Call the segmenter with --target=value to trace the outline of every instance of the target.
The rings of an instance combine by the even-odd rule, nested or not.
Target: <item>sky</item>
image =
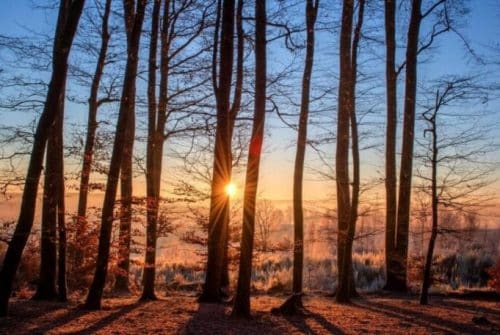
[[[296,132],[283,125],[275,115],[269,115],[267,134],[264,144],[265,153],[262,159],[259,193],[262,197],[274,199],[289,200],[292,196],[292,185]],[[486,71],[500,80],[500,69],[476,65],[467,57],[460,40],[452,33],[439,38],[432,54],[422,56],[427,61],[419,66],[419,80],[424,83],[445,74],[469,73],[473,70]],[[54,16],[47,11],[33,9],[34,0],[1,0],[0,5],[0,35],[28,35],[28,30],[50,33],[55,25]],[[466,25],[460,29],[463,35],[471,41],[471,46],[481,54],[489,53],[487,46],[500,43],[500,4],[494,0],[476,0],[470,2],[471,12]],[[335,188],[334,182],[318,178],[311,168],[307,171],[304,187],[304,199],[315,200],[331,198]],[[336,53],[338,46],[338,35],[321,36],[316,40],[317,50],[332,50],[330,55],[327,51],[317,53],[316,64],[331,67],[333,72],[337,71]],[[382,149],[368,151],[363,157],[362,176],[378,177],[383,172]],[[24,116],[12,113],[0,113],[1,123],[18,123],[30,119],[29,115]],[[76,107],[68,114],[69,122],[85,123],[85,108]],[[492,102],[485,107],[492,111],[490,123],[497,123],[499,118],[499,100]],[[306,158],[310,167],[314,168],[317,161],[314,151],[308,150]],[[281,51],[270,52],[270,64],[278,63],[281,56]],[[244,182],[243,175],[235,175],[235,182],[241,192]],[[383,142],[383,131],[379,131],[372,140]],[[500,138],[500,126],[491,133],[493,137]],[[490,187],[500,191],[500,184],[497,182]],[[137,189],[143,189],[143,184],[138,177]],[[322,75],[316,72],[313,76],[313,92],[315,76],[319,78]],[[332,154],[336,150],[332,143],[329,150]],[[500,167],[495,174],[500,178]],[[383,71],[383,66],[373,71]],[[316,130],[311,128],[312,137]],[[379,106],[383,111],[383,101]],[[380,89],[383,90],[383,80],[381,83]],[[379,195],[383,199],[383,192]],[[169,162],[166,158],[167,168]],[[331,101],[333,106],[336,101]]]

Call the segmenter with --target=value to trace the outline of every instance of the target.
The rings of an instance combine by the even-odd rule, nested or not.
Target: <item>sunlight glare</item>
[[[237,189],[235,184],[231,182],[227,184],[225,188],[225,191],[228,196],[232,198],[233,197],[237,194],[236,193]]]

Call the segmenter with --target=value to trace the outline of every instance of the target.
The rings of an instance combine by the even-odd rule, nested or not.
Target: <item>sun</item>
[[[225,186],[225,191],[228,196],[232,198],[233,197],[236,195],[237,189],[235,184],[231,182]]]

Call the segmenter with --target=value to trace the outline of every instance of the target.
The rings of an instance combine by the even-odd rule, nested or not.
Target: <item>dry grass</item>
[[[0,319],[0,333],[5,334],[236,334],[418,334],[500,334],[500,302],[438,297],[433,297],[430,306],[420,306],[414,297],[403,296],[397,297],[379,294],[366,296],[356,300],[350,305],[340,305],[333,302],[332,298],[315,296],[305,298],[305,315],[289,317],[270,314],[270,310],[282,302],[284,298],[273,296],[258,296],[252,299],[253,318],[249,320],[234,319],[229,316],[230,306],[207,304],[198,304],[194,296],[177,294],[152,302],[139,302],[134,298],[121,298],[105,299],[103,310],[92,312],[81,310],[76,304],[46,303],[27,300],[13,300],[9,317]],[[487,320],[478,325],[472,319],[482,317]]]

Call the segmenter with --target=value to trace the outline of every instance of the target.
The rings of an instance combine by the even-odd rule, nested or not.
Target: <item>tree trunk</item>
[[[64,95],[64,88],[67,71],[67,62],[69,54],[83,8],[84,0],[73,0],[65,12],[62,2],[58,18],[67,17],[63,29],[58,29],[54,43],[54,54],[52,64],[52,74],[43,111],[36,128],[32,152],[28,166],[18,222],[6,253],[0,274],[0,316],[7,315],[8,303],[12,290],[13,281],[25,246],[33,225],[37,194],[47,140],[54,121],[58,115],[58,105],[62,95]]]
[[[120,211],[119,240],[119,260],[118,265],[119,269],[116,280],[114,290],[126,294],[130,292],[129,285],[130,249],[131,237],[132,211],[133,185],[133,149],[135,138],[135,104],[136,86],[135,81],[128,87],[128,104],[127,109],[128,117],[123,148],[120,175],[121,206]],[[135,15],[130,15],[134,20],[126,21],[127,31],[127,49],[135,52],[136,63],[137,61],[138,51],[133,50],[135,47],[132,40],[135,27],[130,25],[136,19]],[[137,63],[136,66],[135,75],[137,75]]]
[[[46,164],[44,182],[41,231],[41,253],[40,272],[37,290],[33,298],[37,300],[54,300],[57,298],[56,285],[57,261],[57,230],[59,194],[60,188],[58,187],[60,180],[60,164],[64,164],[58,160],[62,158],[62,149],[61,140],[63,128],[64,109],[64,103],[65,95],[61,93],[56,107],[57,113],[52,129],[47,142]],[[60,1],[60,15],[57,23],[55,39],[62,31],[66,23],[70,1]],[[65,79],[60,90],[64,92],[66,80]],[[58,46],[54,43],[54,56]],[[58,154],[61,149],[61,155]]]
[[[236,28],[237,44],[236,51],[237,55],[236,66],[236,81],[233,94],[233,103],[230,110],[230,146],[231,150],[228,154],[229,180],[231,180],[232,172],[232,140],[236,119],[241,107],[241,100],[243,81],[243,73],[244,69],[243,65],[244,55],[244,41],[243,18],[243,0],[237,0],[236,19]],[[228,296],[230,283],[229,278],[229,256],[228,258],[229,249],[230,227],[229,229],[230,213],[230,203],[227,206],[228,214],[223,216],[228,220],[223,224],[227,227],[226,230],[224,245],[224,255],[220,290],[223,295]],[[228,197],[227,201],[230,202]]]
[[[411,192],[414,133],[417,74],[417,58],[419,37],[419,33],[421,18],[421,0],[412,0],[412,9],[408,34],[408,43],[406,53],[406,67],[405,90],[403,135],[403,140],[401,158],[399,193],[395,255],[394,260],[395,265],[394,270],[395,275],[393,289],[399,291],[407,291],[407,286],[406,281],[409,232],[409,225],[411,201]]]
[[[385,250],[387,279],[385,289],[390,290],[394,290],[397,286],[396,275],[397,263],[395,262],[396,216],[397,206],[396,189],[397,185],[396,176],[396,138],[397,116],[397,77],[395,67],[395,56],[396,44],[395,40],[396,10],[396,5],[395,0],[385,0],[385,29],[386,51],[386,84],[387,106],[387,120],[385,158],[385,163],[386,213]]]
[[[349,282],[350,257],[346,257],[351,253],[352,245],[348,240],[350,221],[350,195],[348,158],[349,152],[349,123],[352,107],[353,109],[351,92],[352,86],[351,42],[351,38],[353,15],[353,0],[344,0],[343,5],[340,44],[340,78],[338,98],[337,135],[336,158],[337,209],[338,223],[338,251],[338,284],[336,296],[336,302],[346,302],[350,301]]]
[[[294,221],[294,250],[292,295],[297,297],[295,300],[295,307],[302,307],[301,297],[303,286],[303,274],[304,240],[303,209],[302,193],[303,191],[303,176],[305,155],[307,139],[307,130],[310,100],[311,80],[312,70],[314,58],[315,27],[319,1],[308,0],[306,4],[306,20],[307,38],[305,62],[302,83],[301,105],[300,112],[298,134],[294,173],[293,195]]]
[[[105,8],[102,20],[101,39],[101,44],[99,54],[97,61],[96,67],[92,81],[89,99],[88,101],[89,105],[87,125],[87,131],[84,150],[83,163],[80,182],[78,204],[78,208],[77,212],[75,242],[78,247],[75,253],[74,262],[76,271],[84,263],[84,259],[88,256],[85,252],[86,244],[88,242],[86,224],[87,226],[87,204],[89,188],[89,183],[93,158],[95,138],[98,124],[97,123],[98,97],[99,87],[104,69],[109,41],[110,36],[108,30],[108,23],[111,6],[111,0],[106,0]]]
[[[58,270],[57,274],[58,292],[58,300],[62,302],[67,302],[66,263],[66,252],[67,248],[65,206],[65,189],[64,166],[64,127],[64,97],[61,96],[60,107],[61,112],[60,113],[61,117],[56,120],[55,127],[58,130],[53,134],[55,147],[57,155],[56,164],[57,183],[55,186],[57,189],[57,217],[58,239]]]
[[[158,112],[156,101],[156,82],[157,52],[161,2],[160,0],[155,0],[152,14],[151,25],[151,35],[149,55],[148,76],[148,130],[147,153],[146,171],[147,193],[147,219],[146,248],[143,281],[144,286],[141,299],[146,300],[155,300],[156,298],[154,287],[155,283],[155,275],[156,235],[158,214],[159,198],[159,178],[156,176],[161,173],[158,166],[161,162],[161,155],[159,162],[157,159],[158,146],[164,142],[162,137],[158,142],[157,125]],[[164,23],[168,28],[168,12],[169,6],[168,1],[164,6],[165,14],[163,18]],[[168,42],[164,38],[162,30],[162,51],[163,49],[163,44]],[[162,65],[166,60],[162,56],[161,58]],[[161,95],[165,89],[164,88],[159,90]]]
[[[122,159],[120,177],[120,193],[121,199],[120,204],[118,254],[118,270],[114,287],[114,291],[121,294],[126,294],[130,292],[129,285],[130,252],[131,236],[132,212],[132,204],[133,188],[132,184],[133,174],[132,168],[133,154],[133,147],[135,136],[135,124],[134,105],[129,106],[129,122],[127,126],[126,137],[124,147],[122,154]],[[135,100],[132,96],[130,100]],[[135,96],[135,88],[133,93]]]
[[[137,74],[138,60],[138,52],[142,26],[147,0],[138,0],[136,9],[134,14],[134,0],[124,0],[125,18],[125,24],[127,28],[127,62],[125,70],[124,83],[112,155],[109,169],[108,178],[104,199],[102,213],[102,219],[96,267],[93,281],[89,291],[85,305],[86,309],[99,309],[101,305],[101,300],[106,278],[109,257],[114,207],[123,154],[125,147],[125,142],[127,138],[126,133],[129,128],[130,116],[134,101],[135,91],[135,82]]]
[[[45,171],[42,212],[40,255],[41,256],[40,269],[37,290],[33,298],[37,300],[55,300],[57,296],[56,286],[57,256],[57,217],[58,189],[57,185],[59,181],[57,173],[58,157],[56,136],[60,133],[57,127],[60,123],[60,114],[55,122],[48,140]]]
[[[213,60],[213,72],[212,76],[217,108],[217,125],[215,139],[214,158],[210,205],[207,261],[206,278],[200,301],[209,302],[218,302],[221,298],[221,292],[222,274],[224,266],[224,256],[226,245],[225,238],[229,220],[229,200],[225,190],[225,185],[230,181],[232,160],[231,155],[231,129],[230,106],[230,91],[232,78],[233,58],[234,9],[235,5],[234,0],[223,0],[222,7],[222,19],[220,53],[220,66],[219,73],[217,73],[217,50],[220,19],[221,0],[218,4],[218,15],[216,24]]]
[[[357,224],[360,188],[360,158],[359,149],[358,128],[356,112],[356,94],[357,72],[357,56],[362,27],[363,23],[365,0],[359,0],[358,17],[356,25],[352,44],[351,67],[351,96],[352,106],[350,114],[351,133],[352,145],[352,160],[353,172],[352,193],[350,213],[350,219],[347,243],[351,243],[351,249],[354,241],[356,225]],[[348,266],[349,275],[349,293],[351,297],[359,295],[357,294],[352,263],[352,251],[344,256],[348,258],[347,262],[352,265]]]
[[[255,6],[255,80],[255,99],[253,128],[249,148],[245,187],[242,232],[240,262],[237,288],[232,315],[248,317],[250,314],[250,295],[252,266],[253,246],[255,222],[255,208],[259,174],[259,169],[264,132],[266,99],[266,78],[267,74],[266,63],[266,5],[265,1],[256,1]]]

